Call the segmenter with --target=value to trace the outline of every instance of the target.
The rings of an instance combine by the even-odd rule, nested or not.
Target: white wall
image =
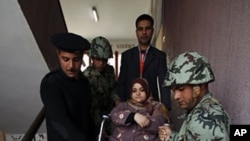
[[[0,28],[0,96],[1,94],[0,103],[0,129],[7,133],[25,133],[31,124],[42,107],[42,105],[39,92],[40,82],[42,78],[48,71],[47,66],[41,54],[35,41],[28,25],[22,13],[17,0],[0,0],[0,17],[1,21]],[[40,132],[45,132],[44,124],[41,128]]]

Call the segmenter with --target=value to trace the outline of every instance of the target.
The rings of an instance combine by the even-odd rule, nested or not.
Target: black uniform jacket
[[[161,102],[169,109],[171,109],[171,100],[170,89],[166,87],[162,87],[163,82],[165,78],[165,76],[167,72],[166,53],[163,52],[152,46],[151,46],[148,51],[147,53],[142,76],[144,78],[148,81],[150,89],[155,100],[157,101],[161,98]],[[130,87],[131,89],[131,84],[134,79],[141,76],[140,75],[139,48],[136,46],[122,53],[121,62],[120,73],[118,79],[118,94],[120,97],[122,101],[126,101],[129,97],[130,99],[131,92]],[[160,90],[160,98],[159,97],[158,90],[158,86]]]
[[[65,75],[61,69],[58,69],[47,74],[42,80],[41,85],[40,91],[42,102],[44,103],[46,115],[46,123],[47,129],[48,141],[90,141],[94,140],[92,137],[92,132],[93,122],[90,116],[91,100],[91,93],[89,81],[80,72],[80,79],[78,80],[70,78]]]

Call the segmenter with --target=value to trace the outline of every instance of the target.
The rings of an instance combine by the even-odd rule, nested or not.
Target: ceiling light
[[[96,7],[92,7],[93,17],[94,15],[95,22],[98,22],[99,21],[99,17],[97,12]]]

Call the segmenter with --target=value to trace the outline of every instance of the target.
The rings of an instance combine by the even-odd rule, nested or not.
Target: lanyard
[[[147,50],[143,53],[142,54],[141,50],[139,50],[140,52],[139,56],[140,62],[140,77],[142,77],[144,66],[146,58],[147,52],[149,50]]]
[[[140,53],[140,77],[142,77],[143,70],[144,68],[144,64],[146,56],[146,54],[144,54]]]

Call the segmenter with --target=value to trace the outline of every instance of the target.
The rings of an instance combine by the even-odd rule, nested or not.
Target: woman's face
[[[135,102],[142,103],[146,100],[147,97],[145,89],[144,89],[140,83],[135,83],[132,88],[132,98]]]

